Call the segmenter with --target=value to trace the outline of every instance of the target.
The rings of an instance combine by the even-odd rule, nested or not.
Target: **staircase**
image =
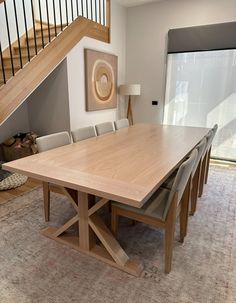
[[[43,14],[40,10],[43,1],[48,5],[48,0],[37,0],[39,5],[39,20],[36,19],[32,0],[31,0],[32,18],[33,23],[31,29],[27,25],[27,19],[24,20],[25,27],[25,31],[21,36],[19,32],[19,17],[15,9],[16,16],[10,16],[15,20],[15,24],[17,35],[17,40],[11,43],[11,35],[8,30],[10,17],[8,14],[7,2],[10,0],[0,0],[0,9],[4,8],[5,12],[8,37],[8,46],[2,51],[2,44],[0,40],[0,126],[26,99],[58,65],[66,56],[69,51],[85,36],[90,37],[108,43],[110,42],[110,1],[106,0],[87,0],[83,8],[78,3],[85,3],[77,0],[65,0],[67,4],[66,11],[66,15],[63,16],[60,0],[58,0],[58,6],[52,5],[54,20],[49,19],[50,14],[49,7],[47,7],[46,22],[43,18]],[[13,1],[16,10],[16,0]],[[24,18],[30,14],[24,13]],[[22,4],[28,0],[22,0]],[[54,18],[57,16],[60,22]],[[55,11],[58,7],[58,12]]]
[[[25,34],[21,39],[21,48],[17,45],[17,41],[11,45],[13,51],[12,53],[12,57],[8,54],[10,53],[9,48],[5,51],[5,55],[3,55],[3,61],[4,67],[0,67],[0,87],[4,84],[3,73],[3,68],[5,73],[5,83],[13,77],[11,61],[13,59],[14,73],[15,74],[21,69],[20,60],[20,51],[21,53],[21,58],[23,67],[36,56],[35,44],[35,40],[34,35],[32,29],[28,31],[28,39]],[[43,49],[42,37],[43,37],[44,47],[49,43],[49,38],[48,27],[44,24],[42,24],[42,29],[41,31],[40,21],[36,21],[35,24],[36,41],[37,47],[37,52]],[[55,27],[52,25],[50,25],[50,40],[52,40],[56,37],[55,34]],[[66,24],[63,24],[63,31],[66,27]],[[57,27],[59,30],[61,27],[59,24]],[[28,46],[29,48],[29,54],[28,51]],[[43,34],[41,33],[43,29]]]

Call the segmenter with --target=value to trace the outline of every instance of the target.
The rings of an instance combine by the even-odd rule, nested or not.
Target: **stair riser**
[[[5,74],[6,79],[10,79],[12,76],[12,70],[7,70],[6,69]],[[2,69],[1,71],[0,69],[0,81],[3,81]],[[20,70],[18,69],[20,68],[15,68],[14,71],[15,69],[15,73]]]
[[[11,59],[9,58],[6,59],[6,57],[3,61],[4,63],[4,67],[8,67],[11,66]],[[20,65],[20,59],[18,58],[13,58],[13,64],[16,65]],[[24,66],[28,61],[28,57],[22,57],[22,62]]]
[[[34,47],[35,43],[34,39],[30,39],[29,42],[29,46],[30,46]],[[37,41],[37,45],[42,45],[42,38],[40,37],[38,39],[37,37],[36,43]],[[48,37],[44,37],[44,45],[48,44],[49,43],[49,39]],[[51,42],[53,38],[55,38],[51,36]]]
[[[21,48],[21,54],[23,55],[27,55],[28,53],[27,49],[28,48],[25,47]],[[35,54],[35,47],[33,46],[30,47],[30,52],[31,56],[34,56]],[[14,48],[14,54],[19,55],[19,50],[18,48]],[[37,44],[37,49],[38,51],[42,49],[42,46],[38,45]]]
[[[50,34],[51,36],[55,36],[55,28],[51,28],[50,30]],[[36,32],[36,36],[39,37],[43,36],[41,34],[41,30],[37,30]],[[43,34],[48,36],[49,34],[48,29],[44,29],[43,32]],[[57,35],[61,30],[61,28],[57,28]],[[34,37],[34,35],[30,35],[30,37]]]

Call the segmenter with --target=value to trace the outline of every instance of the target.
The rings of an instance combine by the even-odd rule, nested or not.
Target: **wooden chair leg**
[[[189,207],[190,197],[192,185],[192,177],[191,177],[187,184],[181,201],[180,222],[180,242],[183,243],[185,238],[187,234],[188,219],[189,213]]]
[[[171,225],[172,226],[167,227],[165,231],[165,273],[167,273],[168,274],[171,270],[172,260],[173,248],[173,244],[174,236],[175,226]]]
[[[176,220],[177,200],[175,199],[170,208],[169,211],[167,218],[165,230],[165,273],[168,274],[171,270],[172,260],[173,248],[173,244],[175,228]]]
[[[119,215],[117,213],[117,209],[113,206],[112,205],[111,212],[111,228],[113,235],[117,238],[118,233],[118,229]]]
[[[210,151],[208,151],[206,168],[205,177],[205,181],[204,179],[205,184],[207,184],[208,178],[209,166],[210,162],[211,148],[211,146],[209,150]]]
[[[43,182],[43,189],[44,205],[44,209],[45,221],[48,222],[50,218],[50,190],[49,183],[47,182]]]
[[[193,178],[193,184],[191,192],[191,204],[190,215],[194,215],[195,211],[196,211],[198,195],[199,189],[199,185],[201,169],[201,162],[200,162],[195,174]]]
[[[207,152],[202,162],[201,173],[200,177],[199,190],[198,196],[201,197],[203,193],[204,182],[205,178],[206,167],[207,159]]]

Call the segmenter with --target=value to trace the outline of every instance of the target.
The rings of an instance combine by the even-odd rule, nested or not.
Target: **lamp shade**
[[[126,84],[124,85],[120,85],[119,90],[120,95],[126,95],[131,96],[140,95],[141,91],[141,87],[140,84]]]

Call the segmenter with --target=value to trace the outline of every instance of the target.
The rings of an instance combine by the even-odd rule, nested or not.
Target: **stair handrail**
[[[110,0],[85,0],[87,1],[79,0],[21,0],[23,15],[19,16],[16,3],[17,0],[13,0],[14,16],[9,16],[8,0],[0,0],[0,8],[4,9],[6,25],[7,50],[0,39],[0,75],[4,84],[9,80],[9,77],[13,77],[18,70],[23,68],[25,64],[29,62],[37,55],[40,50],[45,48],[51,41],[53,34],[55,37],[58,35],[77,18],[82,16],[108,28],[110,37],[110,25],[111,13]],[[14,22],[14,26],[16,30],[16,41],[12,41],[11,29],[9,23],[10,21]],[[29,24],[32,24],[33,48],[30,44],[28,33],[29,29]],[[25,39],[26,45],[27,55],[23,56],[22,39]],[[17,62],[20,66],[17,66],[16,61],[13,55],[14,49],[18,49],[18,58]],[[7,51],[8,56],[8,60],[10,57],[10,66],[6,66],[4,58]],[[29,18],[29,11],[26,11],[26,1],[30,4],[30,21]],[[20,33],[19,20],[20,17],[21,17],[21,28],[24,27],[24,31]],[[36,30],[41,32],[40,36],[36,36]],[[43,15],[42,4],[44,4],[45,11]],[[36,29],[36,20],[40,27]],[[41,38],[40,47],[37,41]],[[65,8],[65,13],[63,14],[62,6]],[[5,70],[10,69],[10,75]],[[27,58],[23,63],[23,57]],[[47,31],[47,35],[45,35],[45,31]],[[36,12],[38,13],[36,18]],[[14,47],[11,45],[14,43]]]

